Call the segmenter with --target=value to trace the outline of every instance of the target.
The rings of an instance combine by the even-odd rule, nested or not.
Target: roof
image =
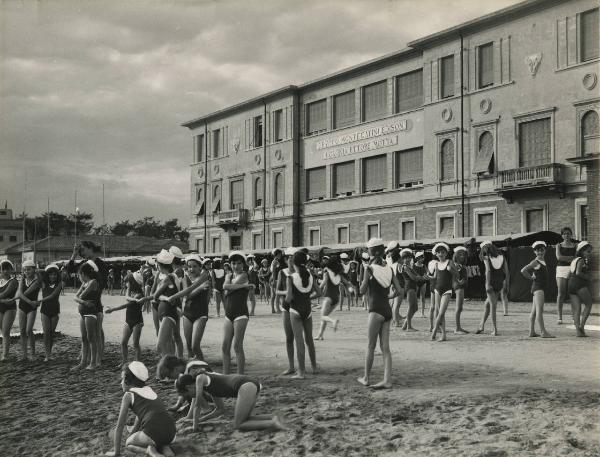
[[[153,254],[159,252],[162,248],[167,248],[174,245],[179,247],[183,252],[189,250],[188,243],[173,239],[158,239],[150,237],[141,236],[93,235],[80,235],[77,239],[78,243],[85,240],[93,241],[96,245],[105,246],[107,252],[114,254],[118,253],[127,254],[131,253],[142,254]],[[3,253],[8,254],[20,253],[24,251],[45,251],[49,250],[53,252],[72,252],[75,239],[73,236],[52,236],[36,241],[28,241],[14,245],[4,250]]]
[[[408,46],[414,48],[424,48],[452,39],[456,39],[459,34],[469,34],[488,27],[506,22],[517,17],[521,17],[569,0],[527,0],[460,24],[409,42]]]

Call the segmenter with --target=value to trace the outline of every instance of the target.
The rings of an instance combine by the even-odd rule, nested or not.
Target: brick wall
[[[588,240],[592,245],[594,249],[592,259],[592,272],[593,276],[592,287],[592,293],[594,301],[598,302],[600,298],[600,261],[599,257],[600,241],[600,204],[599,200],[600,186],[600,173],[598,159],[587,166],[587,191],[588,213]]]

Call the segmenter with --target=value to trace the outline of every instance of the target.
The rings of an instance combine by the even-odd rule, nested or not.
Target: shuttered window
[[[259,147],[263,145],[263,120],[262,116],[258,116],[253,119],[254,130],[254,144],[253,142],[254,147]]]
[[[441,76],[440,80],[441,88],[441,98],[445,98],[450,97],[454,95],[454,55],[450,55],[441,59]]]
[[[282,205],[283,203],[283,177],[282,173],[278,173],[275,177],[274,184],[274,205]]]
[[[221,154],[221,131],[222,130],[218,129],[213,131],[213,157],[216,158],[220,156]]]
[[[220,198],[221,200],[221,193],[220,186],[216,184],[213,188],[212,208],[212,212],[215,213],[221,211]]]
[[[230,187],[231,195],[231,204],[230,209],[243,208],[243,180],[236,180],[231,182],[231,189]]]
[[[479,83],[478,87],[481,88],[487,87],[493,84],[493,43],[489,43],[478,47],[478,69]]]
[[[204,200],[204,196],[202,187],[197,188],[196,200],[196,204],[194,212],[196,215],[200,216],[204,215],[205,204]]]
[[[283,139],[284,130],[283,117],[283,111],[281,110],[278,110],[274,111],[274,140],[275,142],[282,141]]]
[[[254,182],[254,208],[261,207],[263,204],[263,182],[261,177],[257,177]]]
[[[220,238],[212,238],[212,252],[215,253],[220,253],[221,251],[221,249]]]
[[[355,111],[355,90],[337,95],[333,98],[334,110],[334,128],[340,128],[354,125],[356,120]]]
[[[525,232],[535,232],[544,230],[544,213],[543,209],[529,209],[525,211]]]
[[[414,221],[403,221],[401,224],[401,232],[402,240],[410,240],[414,239],[415,230]]]
[[[582,147],[582,154],[585,155],[600,152],[600,132],[599,117],[597,111],[591,110],[586,113],[582,118],[581,123]]]
[[[421,148],[414,149],[403,151],[398,151],[396,154],[396,187],[409,187],[408,184],[418,184],[423,182],[423,149]]]
[[[536,120],[519,123],[519,167],[525,167],[536,166],[550,163],[551,157],[551,124],[550,117]]]
[[[475,154],[475,160],[473,169],[474,173],[483,173],[494,174],[494,142],[492,134],[488,131],[484,131],[479,137],[478,144],[478,148]]]
[[[379,230],[379,224],[371,224],[367,225],[367,241],[373,238],[378,238],[380,237]]]
[[[454,217],[441,217],[439,221],[440,227],[440,231],[439,238],[446,239],[450,238],[454,238],[455,234],[454,233]]]
[[[319,199],[326,197],[326,167],[321,167],[317,168],[306,170],[307,200]]]
[[[442,143],[441,150],[441,168],[440,166],[441,174],[440,178],[442,182],[443,181],[453,180],[455,176],[454,171],[454,144],[452,140],[448,139]]]
[[[262,235],[259,233],[254,233],[252,236],[252,249],[256,250],[257,249],[261,249],[262,247]]]
[[[348,233],[348,227],[338,227],[337,230],[337,244],[345,244],[349,242]]]
[[[325,99],[308,104],[306,110],[306,131],[308,135],[326,131],[327,127],[326,100]]]
[[[599,33],[599,19],[598,8],[593,10],[587,11],[581,14],[580,21],[581,32],[580,33],[580,49],[581,61],[585,62],[586,61],[597,59],[600,55],[599,48],[599,42],[600,38]]]
[[[333,193],[335,196],[354,193],[355,189],[355,165],[354,161],[334,165],[333,182]]]
[[[363,192],[380,191],[386,188],[387,173],[386,166],[386,155],[377,156],[363,159]]]
[[[396,106],[397,112],[407,111],[422,106],[423,102],[423,74],[422,69],[401,75],[396,78]]]
[[[363,110],[363,121],[368,121],[384,117],[388,114],[387,109],[387,82],[386,80],[363,87],[363,98],[362,102]]]
[[[202,134],[196,136],[196,141],[195,145],[196,147],[196,162],[202,162],[204,159],[204,135]]]
[[[477,232],[478,230],[477,236],[494,236],[494,217],[493,213],[477,213]]]

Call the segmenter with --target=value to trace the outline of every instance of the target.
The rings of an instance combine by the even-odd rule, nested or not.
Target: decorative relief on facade
[[[275,152],[275,158],[278,160],[282,160],[282,151],[279,149],[278,148]]]
[[[542,53],[535,53],[537,54],[533,54],[526,57],[526,62],[529,68],[529,70],[532,76],[535,76],[537,72],[542,59]]]
[[[486,114],[490,112],[492,107],[492,101],[488,98],[484,98],[486,99],[481,100],[480,105],[480,109],[482,113]]]
[[[260,165],[261,163],[261,155],[259,154],[255,154],[254,161],[256,165]]]
[[[445,108],[444,110],[443,108],[441,115],[442,119],[446,122],[450,122],[451,121],[453,117],[453,113],[451,109],[452,108]]]
[[[199,166],[197,174],[201,179],[204,175],[204,169],[201,167],[200,168]]]
[[[596,73],[589,73],[584,76],[582,81],[583,85],[587,90],[591,90],[595,88],[597,83],[597,77]]]
[[[233,148],[236,154],[239,152],[240,146],[240,139],[239,137],[235,137],[233,141]]]
[[[213,170],[215,175],[218,175],[220,170],[220,169],[219,165],[214,165]]]

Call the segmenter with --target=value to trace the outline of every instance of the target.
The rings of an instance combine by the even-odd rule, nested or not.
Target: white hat
[[[212,259],[209,257],[205,257],[201,259],[202,261],[202,265],[205,265],[207,263],[212,262]]]
[[[12,270],[13,269],[14,271],[14,266],[12,262],[9,260],[2,260],[1,262],[0,260],[0,265],[5,264],[9,264]]]
[[[367,260],[371,259],[370,258],[370,256],[367,252],[363,252],[361,255],[362,259]]]
[[[149,376],[147,367],[141,362],[137,361],[133,361],[129,363],[128,368],[134,376],[138,379],[143,382],[147,381]]]
[[[415,253],[415,258],[422,257],[424,256],[424,252],[423,251],[419,251]]]
[[[382,246],[384,246],[384,243],[382,239],[380,238],[371,238],[367,243],[367,248],[372,248]]]
[[[481,249],[487,245],[492,245],[492,242],[488,240],[483,241],[480,245],[480,247]]]
[[[454,252],[456,252],[454,253],[462,251],[467,252],[467,248],[464,246],[458,246],[454,248]]]
[[[284,254],[284,255],[289,256],[291,256],[295,254],[298,250],[297,248],[293,247],[289,247],[285,249]]]
[[[244,262],[246,261],[246,257],[244,253],[241,251],[237,251],[231,251],[228,257],[231,262],[235,257],[241,257]]]
[[[448,244],[444,243],[445,242],[441,242],[436,244],[435,244],[432,250],[433,254],[434,253],[441,247],[446,248],[444,249],[448,252],[450,252],[450,248],[449,248]]]
[[[165,265],[169,265],[173,263],[174,257],[173,253],[170,252],[164,249],[163,248],[157,256],[156,255],[156,260],[157,262]]]
[[[413,255],[413,251],[412,250],[408,248],[405,248],[400,251],[400,256],[403,257],[407,254],[412,256]]]
[[[547,246],[547,244],[543,241],[536,241],[532,244],[531,248],[535,250],[537,246],[543,246],[545,249]]]
[[[185,262],[194,261],[201,265],[202,265],[202,260],[198,254],[191,254],[185,257]]]
[[[247,259],[254,258],[255,258],[254,254],[250,253],[247,255]]]
[[[387,246],[386,250],[384,251],[388,252],[396,249],[399,248],[399,242],[397,241],[390,241]]]
[[[146,263],[151,266],[157,265],[156,264],[156,263],[155,259],[151,257],[147,257],[146,259]]]
[[[578,252],[587,246],[591,246],[589,242],[587,241],[582,241],[580,242],[579,242],[576,248],[576,253],[580,253]]]
[[[99,270],[99,269],[96,263],[92,260],[87,260],[86,263],[92,267],[95,272],[98,272]]]
[[[27,260],[22,263],[22,268],[29,267],[36,267],[36,264],[31,260]]]
[[[340,259],[344,259],[343,260],[350,258],[349,257],[347,253],[341,253],[340,255]]]
[[[180,248],[176,246],[171,246],[168,251],[169,252],[175,256],[173,257],[180,258],[184,258],[184,256]]]
[[[45,271],[47,272],[52,269],[60,270],[60,268],[55,264],[51,264],[45,267]]]
[[[143,283],[143,276],[141,271],[137,271],[133,273],[133,277],[138,284],[142,285]]]

